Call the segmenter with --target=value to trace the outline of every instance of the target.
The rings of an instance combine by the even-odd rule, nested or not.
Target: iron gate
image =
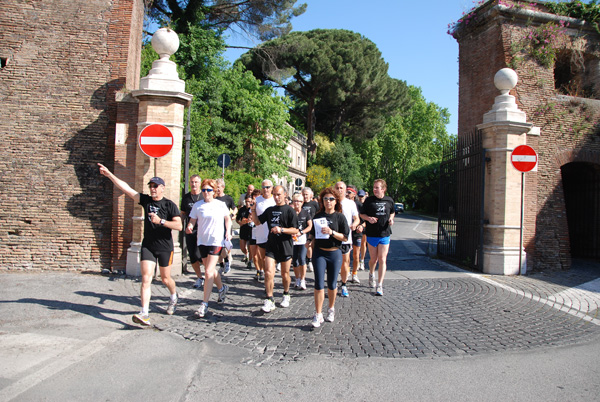
[[[480,271],[482,267],[483,225],[483,217],[485,154],[482,144],[482,135],[479,129],[457,138],[445,152],[440,167],[440,179],[437,250],[440,258],[452,261]]]

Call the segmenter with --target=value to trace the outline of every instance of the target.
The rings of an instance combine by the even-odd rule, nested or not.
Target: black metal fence
[[[485,157],[485,151],[482,145],[482,131],[476,130],[465,135],[461,135],[444,153],[443,160],[440,167],[440,181],[437,249],[439,257],[481,271],[482,265],[481,261],[483,240],[483,216]]]

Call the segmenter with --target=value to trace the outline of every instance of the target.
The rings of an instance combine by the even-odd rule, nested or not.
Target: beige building
[[[290,158],[290,163],[287,171],[291,179],[275,177],[276,183],[285,187],[290,196],[295,192],[299,192],[302,187],[306,186],[307,152],[307,141],[305,136],[294,128],[294,133],[289,142],[287,147]]]

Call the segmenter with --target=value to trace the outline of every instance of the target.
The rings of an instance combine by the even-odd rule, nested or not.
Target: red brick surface
[[[536,270],[569,268],[571,262],[569,236],[561,173],[561,166],[571,162],[589,162],[600,164],[600,96],[590,99],[560,94],[555,88],[554,66],[544,67],[528,57],[514,67],[519,77],[517,87],[510,93],[515,96],[520,109],[527,113],[527,121],[541,128],[541,137],[528,136],[527,143],[535,148],[539,157],[538,172],[526,174],[525,243],[529,266]],[[458,29],[454,35],[459,44],[459,133],[467,133],[483,121],[483,115],[491,109],[498,92],[493,83],[494,76],[499,69],[510,66],[515,48],[533,28],[549,21],[550,15],[545,13],[530,13],[528,18],[522,18],[515,13],[516,7],[508,11],[499,11],[496,0],[478,10],[479,18],[475,18],[473,23]],[[568,48],[575,47],[597,61],[600,57],[600,35],[593,29],[573,26],[567,29],[572,40]],[[525,5],[529,9],[541,11],[540,6],[532,6],[520,0],[511,3]],[[597,82],[600,92],[600,78]]]
[[[0,129],[4,145],[0,150],[0,269],[98,269],[111,267],[112,184],[98,173],[97,162],[105,163],[113,169],[115,154],[114,135],[117,116],[126,122],[137,121],[135,108],[119,109],[114,94],[128,85],[136,85],[139,74],[139,59],[131,56],[140,53],[142,5],[140,1],[122,0],[61,0],[39,1],[4,0],[0,9],[0,57],[7,60],[7,65],[0,70]]]

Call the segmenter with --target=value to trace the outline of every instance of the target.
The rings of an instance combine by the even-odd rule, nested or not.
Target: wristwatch
[[[161,219],[160,224],[160,225],[164,225],[166,221],[164,220],[166,219]]]

